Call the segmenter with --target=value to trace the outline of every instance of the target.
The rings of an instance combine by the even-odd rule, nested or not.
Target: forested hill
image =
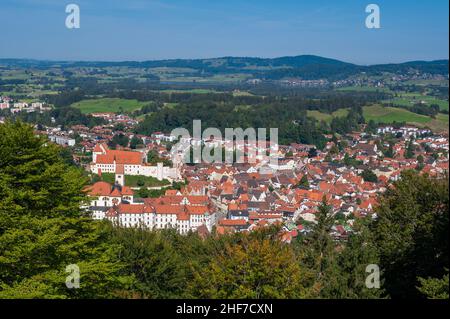
[[[414,61],[396,64],[383,64],[366,66],[358,65],[337,60],[313,55],[301,55],[275,58],[231,57],[204,59],[180,59],[145,61],[102,62],[96,61],[47,61],[24,59],[0,59],[0,66],[35,68],[43,68],[60,67],[64,68],[83,67],[124,67],[150,69],[155,68],[184,68],[187,72],[192,71],[204,74],[223,74],[238,73],[249,74],[257,78],[269,79],[274,80],[291,77],[300,77],[304,79],[327,79],[332,80],[343,79],[363,72],[368,75],[376,75],[385,72],[397,74],[403,74],[409,72],[448,75],[448,60],[424,61]]]

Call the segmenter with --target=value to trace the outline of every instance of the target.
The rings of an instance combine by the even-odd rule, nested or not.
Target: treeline
[[[400,180],[381,197],[376,220],[369,218],[357,219],[347,241],[337,241],[329,234],[336,219],[325,202],[319,207],[316,224],[312,224],[310,233],[299,235],[290,245],[281,241],[279,228],[275,226],[248,233],[201,236],[193,232],[183,236],[171,230],[151,231],[139,228],[124,229],[106,222],[91,220],[79,206],[86,198],[83,192],[87,180],[76,167],[67,165],[60,155],[59,147],[34,134],[31,127],[20,122],[0,124],[0,288],[0,298],[386,298],[448,298],[448,176],[438,179],[406,171]],[[376,275],[370,276],[366,269],[376,269],[381,269],[379,288]],[[73,287],[77,270],[79,270],[79,288]]]
[[[261,106],[242,109],[236,108],[234,103],[217,103],[213,101],[206,102],[200,102],[182,103],[178,104],[176,108],[163,108],[157,112],[147,115],[145,119],[140,123],[136,129],[137,133],[148,135],[156,131],[169,131],[175,128],[184,127],[192,132],[192,126],[193,120],[201,120],[203,128],[214,127],[220,129],[224,134],[225,128],[273,128],[279,128],[279,137],[282,143],[290,141],[299,141],[303,143],[313,144],[317,144],[323,147],[325,140],[318,130],[316,124],[316,120],[306,117],[306,107],[300,107],[293,104],[285,104],[280,102]]]
[[[359,124],[363,124],[362,108],[357,101],[348,102],[346,98],[334,98],[316,100],[299,98],[294,98],[286,100],[274,100],[270,103],[265,101],[259,104],[240,107],[234,101],[229,103],[206,100],[196,102],[180,103],[174,108],[161,108],[147,116],[136,128],[136,133],[148,135],[156,131],[169,131],[175,128],[184,127],[192,132],[192,126],[193,120],[201,120],[203,128],[212,127],[220,129],[223,135],[226,128],[278,128],[279,142],[283,144],[298,142],[308,144],[313,144],[322,149],[327,141],[322,134],[332,132],[347,133],[357,129]],[[334,119],[330,125],[324,122],[319,122],[315,119],[307,116],[307,110],[319,110],[323,112],[331,112],[343,106],[352,108],[346,117]]]

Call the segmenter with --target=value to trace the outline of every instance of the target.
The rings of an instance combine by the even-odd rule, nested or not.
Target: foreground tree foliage
[[[447,274],[442,277],[441,279],[437,278],[432,278],[430,277],[426,279],[420,277],[418,278],[420,285],[418,289],[422,294],[428,298],[433,299],[449,299],[449,274],[447,268]]]
[[[183,296],[184,290],[186,284],[185,279],[186,268],[185,261],[175,246],[172,239],[177,236],[173,231],[153,232],[140,228],[127,228],[115,227],[110,229],[113,235],[113,242],[121,247],[117,257],[127,265],[121,272],[126,276],[131,276],[134,278],[133,283],[127,290],[120,291],[120,296],[127,298],[149,298],[153,299],[164,298],[179,298]]]
[[[117,277],[117,271],[123,266],[115,257],[118,247],[109,243],[108,235],[101,223],[94,222],[79,209],[84,197],[82,190],[85,180],[76,168],[68,166],[60,156],[59,147],[49,143],[44,137],[36,137],[31,127],[20,122],[0,124],[0,298],[92,298],[111,297],[114,289],[122,285],[126,278]],[[68,289],[65,284],[67,275],[66,266],[76,264],[80,270],[80,289]]]
[[[448,256],[449,246],[449,200],[448,175],[441,178],[434,178],[411,171],[402,173],[402,179],[394,184],[381,199],[381,204],[377,210],[378,218],[373,226],[373,230],[385,275],[385,287],[390,296],[394,298],[416,298],[422,296],[425,288],[421,292],[416,288],[425,282],[417,277],[442,279],[448,272],[449,260]]]
[[[268,236],[264,231],[257,231],[257,233],[241,235],[237,242],[226,243],[222,249],[216,252],[205,267],[194,270],[194,280],[190,283],[189,287],[193,295],[202,298],[248,298],[252,299],[269,298],[300,298],[308,296],[304,285],[305,281],[302,272],[302,266],[298,263],[292,247]]]
[[[311,288],[311,297],[318,298],[331,298],[335,299],[350,298],[361,298],[365,299],[372,298],[379,298],[383,293],[383,289],[370,289],[366,287],[365,282],[367,274],[365,270],[368,265],[379,263],[378,255],[374,243],[372,236],[367,227],[371,220],[365,219],[359,220],[354,226],[354,233],[350,235],[346,243],[335,241],[330,234],[332,228],[336,221],[335,216],[331,212],[331,208],[324,199],[317,212],[317,224],[314,225],[311,232],[299,242],[300,258],[301,264],[307,267],[312,275],[312,281],[308,284]]]
[[[59,147],[50,143],[43,137],[35,136],[31,127],[20,122],[8,122],[0,127],[0,298],[290,298],[448,298],[448,178],[431,178],[413,171],[404,172],[400,181],[396,182],[381,198],[375,222],[370,217],[357,219],[347,240],[335,240],[331,234],[339,218],[333,214],[325,201],[318,207],[317,220],[309,233],[301,234],[291,245],[280,241],[280,226],[273,226],[246,233],[201,237],[196,232],[181,236],[173,230],[150,231],[139,228],[124,228],[90,219],[80,207],[86,198],[83,191],[86,181],[76,167],[68,164]],[[381,267],[381,289],[366,288],[366,267],[372,263]],[[80,289],[66,288],[66,266],[76,264],[80,270]]]

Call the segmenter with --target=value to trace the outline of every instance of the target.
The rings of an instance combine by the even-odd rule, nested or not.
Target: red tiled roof
[[[195,206],[187,205],[186,207],[187,211],[189,214],[198,215],[204,215],[204,214],[209,212],[209,210],[207,206]]]
[[[153,212],[153,208],[151,206],[136,204],[125,204],[121,203],[117,208],[117,212],[121,214],[138,214],[149,213]]]
[[[155,205],[155,210],[157,214],[179,214],[184,212],[184,206],[180,205]]]
[[[243,226],[247,225],[247,221],[243,219],[237,219],[233,220],[229,219],[223,219],[219,221],[219,225],[224,226]]]
[[[127,151],[113,150],[107,150],[107,154],[101,154],[97,155],[96,163],[103,164],[113,164],[115,160],[117,165],[118,164],[138,165],[143,163],[142,154],[138,152]]]
[[[105,150],[103,149],[102,148],[103,145],[99,143],[100,144],[96,144],[93,150],[93,152],[102,152]]]
[[[101,181],[99,181],[92,185],[87,187],[85,189],[90,196],[109,196],[111,192],[111,186],[109,183]]]
[[[108,183],[103,181],[99,181],[92,185],[85,188],[85,190],[89,196],[101,196],[120,197],[124,195],[132,196],[135,194],[134,193],[131,188],[124,186],[121,191],[117,188],[112,189],[112,185]]]

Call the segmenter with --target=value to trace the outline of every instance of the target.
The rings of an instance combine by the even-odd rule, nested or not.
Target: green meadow
[[[125,112],[130,112],[141,109],[147,102],[141,102],[136,100],[132,100],[115,98],[102,98],[98,99],[93,99],[83,100],[79,102],[74,103],[70,106],[80,109],[82,113],[87,114],[101,112],[120,112],[121,110]]]
[[[366,106],[363,109],[363,114],[367,122],[373,120],[377,123],[383,123],[404,122],[421,127],[428,127],[434,131],[439,132],[444,131],[448,131],[449,119],[449,115],[440,113],[434,119],[428,116],[417,114],[402,108],[391,107],[387,107],[377,104],[378,105]],[[308,110],[307,112],[308,116],[312,117],[320,121],[324,121],[328,123],[335,117],[342,117],[348,115],[348,109],[340,109],[330,114],[320,112],[316,110]]]
[[[408,107],[414,105],[415,103],[419,103],[423,101],[426,105],[430,105],[435,104],[439,105],[440,110],[449,110],[449,101],[436,98],[432,96],[418,94],[416,93],[403,93],[392,99],[387,101],[388,102],[392,103],[396,106],[404,106]]]
[[[374,105],[370,106],[365,106],[363,109],[363,113],[366,120],[367,121],[373,120],[378,123],[384,123],[403,122],[421,127],[428,127],[434,131],[439,132],[444,131],[448,131],[449,115],[440,113],[434,119],[428,116],[417,114],[409,111],[405,109],[392,107],[385,107],[381,105]]]
[[[345,109],[339,109],[336,111],[330,114],[329,113],[325,113],[315,110],[309,110],[307,111],[307,115],[314,118],[319,121],[324,121],[328,123],[331,122],[334,117],[343,117],[347,116],[348,112],[348,109],[344,108]]]

